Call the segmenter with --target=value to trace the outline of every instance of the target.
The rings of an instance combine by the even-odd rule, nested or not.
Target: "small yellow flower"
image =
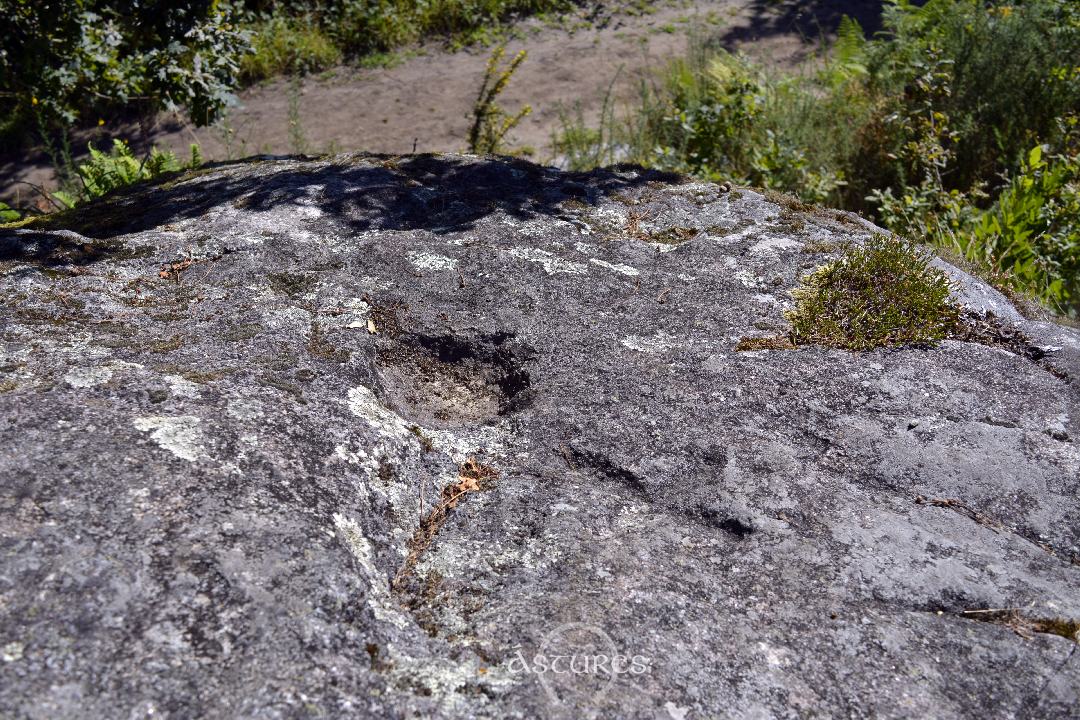
[[[32,105],[38,105],[39,100],[35,97],[32,97],[31,99]]]
[[[105,123],[104,119],[99,118],[98,122],[98,126],[103,126]]]

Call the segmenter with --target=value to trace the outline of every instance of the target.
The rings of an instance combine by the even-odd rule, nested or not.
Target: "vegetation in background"
[[[0,0],[5,20],[0,29],[0,145],[11,147],[47,140],[62,144],[71,130],[122,116],[150,115],[160,110],[184,110],[197,126],[218,120],[237,86],[285,73],[298,74],[325,69],[346,59],[386,61],[390,53],[405,44],[438,36],[465,43],[487,37],[491,30],[518,16],[569,10],[575,0],[253,0]]]
[[[514,73],[525,59],[527,55],[524,50],[518,52],[504,69],[499,69],[505,54],[505,46],[498,46],[492,53],[486,66],[482,84],[472,111],[473,121],[468,138],[468,148],[470,153],[479,154],[495,154],[500,152],[505,136],[531,112],[531,107],[527,105],[513,115],[506,113],[497,103],[498,97],[506,88]]]
[[[344,52],[356,56],[393,49],[404,44],[433,36],[456,37],[467,41],[477,33],[517,16],[568,10],[572,5],[571,0],[438,0],[430,2],[418,2],[412,0],[331,0],[325,4],[325,26],[331,28]]]
[[[81,181],[70,151],[72,133],[78,129],[110,124],[118,118],[150,117],[160,110],[183,110],[197,126],[206,125],[223,118],[236,87],[285,73],[297,75],[324,69],[348,59],[363,65],[388,64],[403,44],[438,37],[461,43],[490,39],[490,33],[518,16],[568,11],[577,0],[195,0],[0,0],[5,20],[0,29],[0,149],[41,144],[60,178],[61,192],[69,194]],[[307,145],[291,112],[290,141],[295,147]]]
[[[865,245],[848,248],[840,258],[818,269],[803,279],[802,285],[794,293],[797,306],[786,314],[791,326],[790,341],[796,345],[813,344],[857,350],[912,343],[934,343],[951,335],[958,326],[961,311],[950,299],[950,282],[943,272],[929,265],[931,256],[927,251],[902,240],[876,236]]]
[[[882,34],[868,41],[855,21],[844,20],[830,53],[817,71],[806,74],[773,74],[701,41],[654,80],[641,83],[638,100],[622,118],[605,112],[600,128],[587,127],[579,117],[567,116],[554,146],[564,164],[576,170],[614,161],[625,161],[795,193],[805,200],[851,209],[869,215],[900,235],[954,250],[1015,289],[1064,314],[1080,315],[1080,125],[1080,4],[1069,0],[1031,0],[1013,5],[997,0],[930,0],[920,8],[905,0],[890,0],[885,9]]]
[[[466,44],[480,40],[490,40],[493,32],[515,17],[565,11],[574,7],[575,0],[436,0],[420,2],[413,0],[325,0],[315,3],[284,0],[249,0],[245,4],[248,25],[256,38],[254,55],[243,61],[243,80],[252,82],[281,73],[303,73],[327,68],[345,58],[357,59],[362,63],[371,58],[385,62],[387,55],[404,45],[433,37]]]
[[[1080,302],[1080,156],[1075,148],[1044,158],[1042,146],[1036,146],[987,211],[980,213],[969,232],[953,234],[956,249],[966,257],[990,266],[999,265],[1001,259],[1008,259],[1008,273],[1003,281],[1015,290],[1032,289],[1053,307],[1071,310],[1075,316]]]
[[[240,79],[243,84],[250,84],[282,74],[305,74],[322,70],[340,63],[342,59],[342,50],[320,25],[309,16],[291,16],[275,15],[259,21],[253,25],[253,53],[242,56],[240,66]]]
[[[249,34],[239,26],[235,4],[222,0],[0,0],[4,19],[0,31],[0,146],[13,147],[40,142],[56,170],[60,187],[54,194],[40,187],[36,191],[55,207],[68,206],[141,178],[152,177],[178,164],[170,154],[154,152],[142,160],[135,158],[119,140],[108,154],[93,150],[86,163],[76,166],[71,150],[71,132],[81,127],[98,127],[119,116],[150,116],[161,110],[184,110],[197,126],[212,123],[221,115],[238,81],[239,61],[249,49]]]

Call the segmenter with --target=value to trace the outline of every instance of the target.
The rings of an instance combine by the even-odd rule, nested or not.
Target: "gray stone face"
[[[844,212],[800,210],[753,193],[626,170],[572,176],[525,163],[450,156],[366,157],[234,163],[90,206],[70,220],[78,232],[0,231],[0,504],[0,716],[14,718],[730,718],[808,717],[1063,718],[1080,716],[1080,652],[1066,635],[1080,619],[1080,400],[1080,333],[1051,323],[1025,321],[994,289],[959,273],[958,299],[1017,324],[1032,352],[962,342],[860,353],[823,349],[735,352],[739,338],[776,334],[799,277],[835,256],[837,243],[867,239],[876,228]]]

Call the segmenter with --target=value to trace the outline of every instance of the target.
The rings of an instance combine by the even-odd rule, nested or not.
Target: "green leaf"
[[[79,200],[71,194],[61,190],[57,190],[52,193],[52,197],[67,209],[74,208]]]
[[[0,223],[8,223],[16,221],[20,219],[20,213],[4,203],[0,202]]]
[[[1042,145],[1036,145],[1030,152],[1028,158],[1028,164],[1030,168],[1036,168],[1041,166],[1042,149]]]

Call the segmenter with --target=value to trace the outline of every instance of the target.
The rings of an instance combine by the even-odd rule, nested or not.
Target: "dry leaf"
[[[404,587],[407,579],[412,573],[421,555],[431,543],[448,516],[449,510],[454,509],[463,498],[470,493],[479,491],[488,487],[490,482],[498,477],[498,471],[489,466],[483,465],[474,458],[469,458],[460,466],[458,480],[442,488],[440,502],[425,516],[421,518],[420,523],[409,542],[409,551],[405,563],[392,582],[392,586],[396,591]]]
[[[189,268],[195,261],[188,258],[181,261],[170,263],[162,266],[158,274],[160,278],[167,279],[171,277],[179,278],[179,274]]]
[[[376,334],[377,332],[375,323],[373,319],[369,318],[367,321],[367,329],[370,334]]]

